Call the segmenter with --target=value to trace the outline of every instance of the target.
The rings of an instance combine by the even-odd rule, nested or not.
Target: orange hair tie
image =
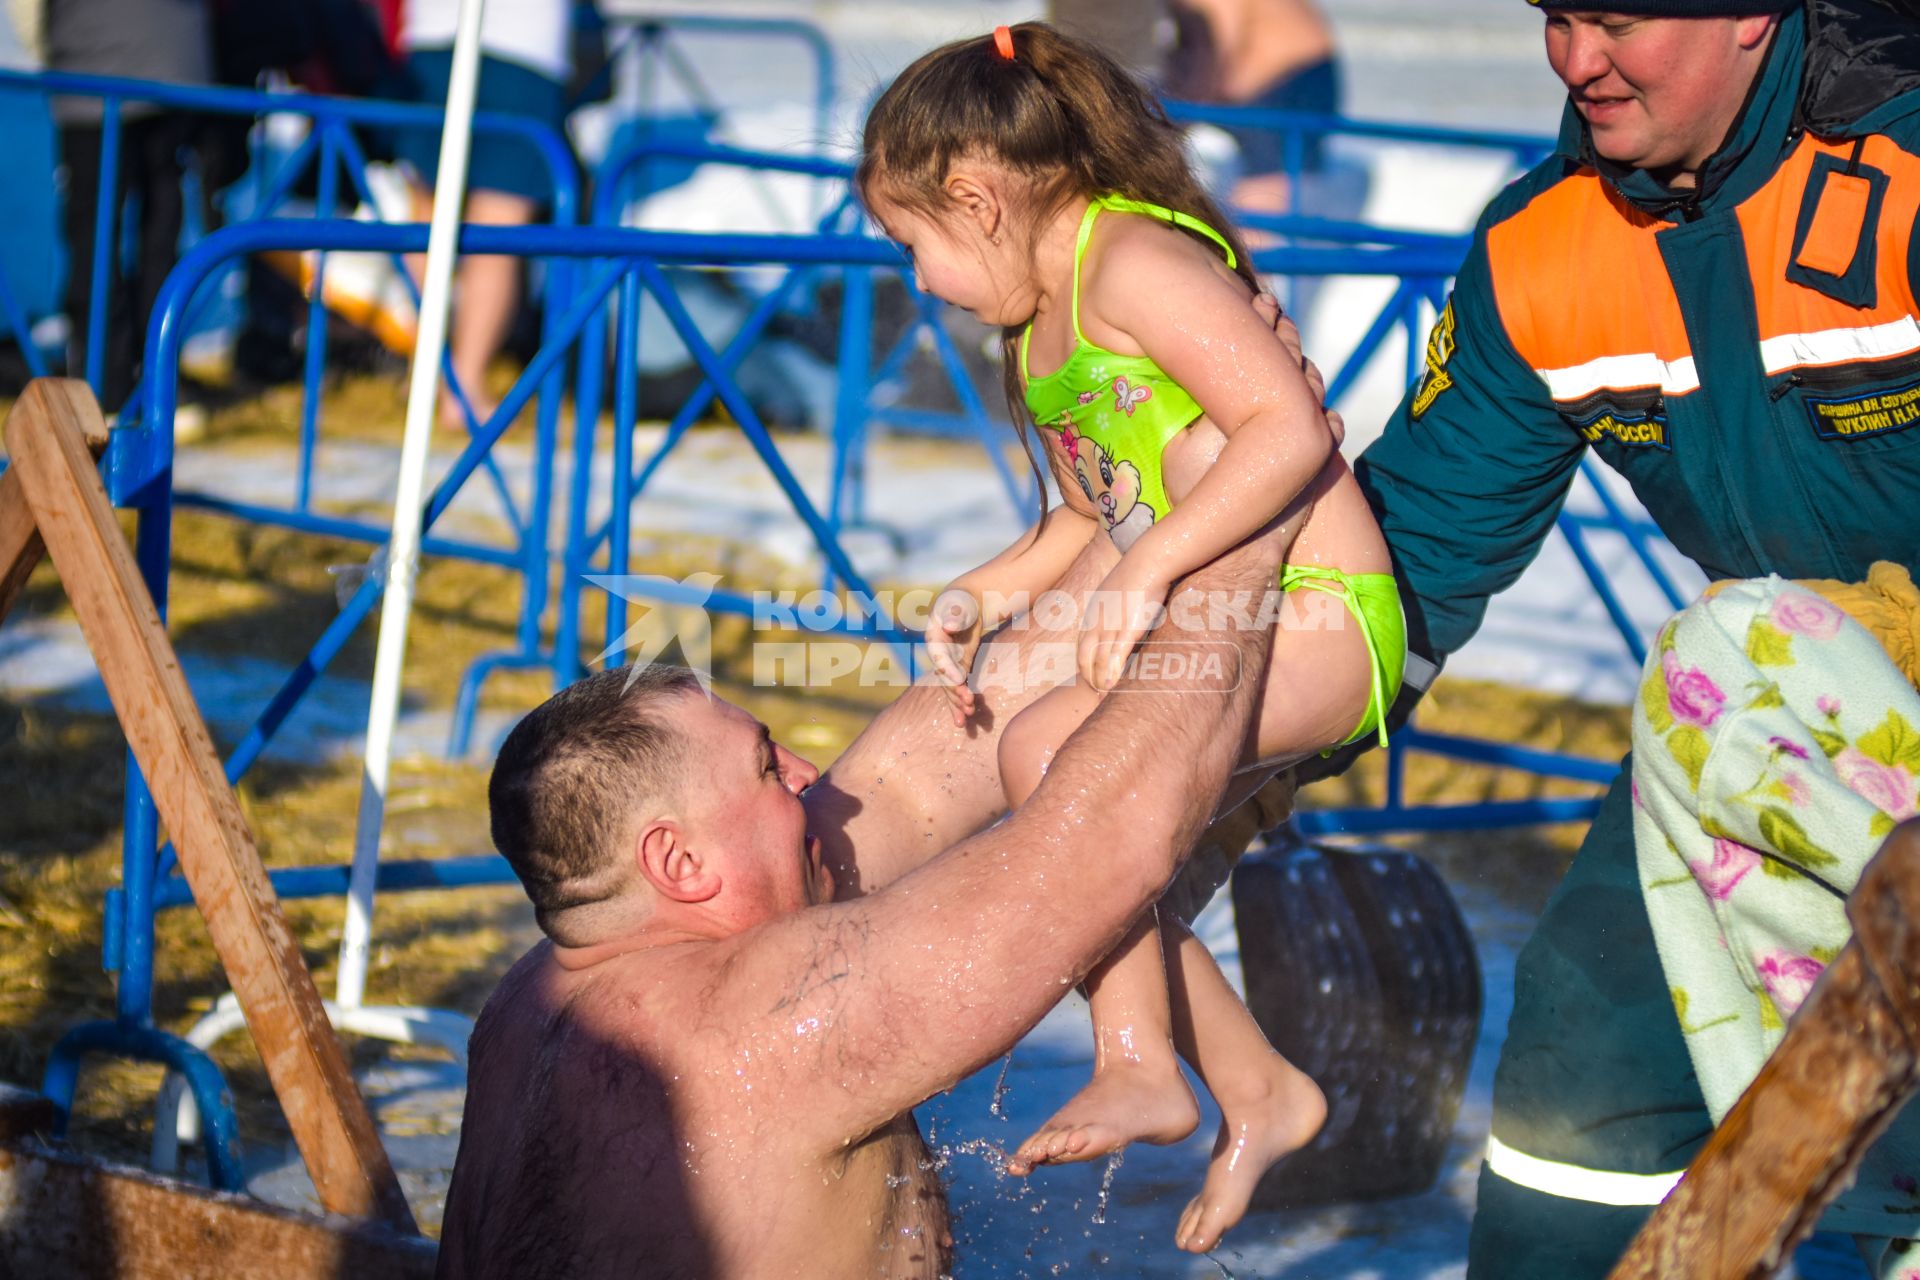
[[[993,35],[995,47],[1001,57],[1008,61],[1012,61],[1016,58],[1012,34],[1010,29],[1007,25],[996,26]]]

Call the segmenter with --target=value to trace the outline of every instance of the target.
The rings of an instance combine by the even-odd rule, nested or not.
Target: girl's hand
[[[1128,657],[1153,627],[1171,589],[1172,579],[1157,559],[1137,544],[1109,573],[1095,592],[1083,620],[1078,652],[1078,667],[1081,679],[1096,691],[1105,692],[1118,683]]]
[[[964,588],[950,587],[936,598],[929,614],[924,641],[932,669],[947,689],[956,727],[963,727],[976,708],[975,692],[966,683],[980,639],[981,612],[978,602]]]

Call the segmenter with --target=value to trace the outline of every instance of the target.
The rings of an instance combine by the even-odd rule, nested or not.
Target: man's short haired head
[[[1528,0],[1546,13],[1546,42],[1549,61],[1588,126],[1595,153],[1612,163],[1646,171],[1675,187],[1691,187],[1700,168],[1719,150],[1737,123],[1768,52],[1781,14],[1801,6],[1802,0],[1611,0],[1607,8],[1561,0]]]
[[[534,905],[541,928],[553,937],[561,914],[614,897],[632,873],[626,846],[645,810],[676,804],[688,783],[687,742],[673,723],[672,704],[700,691],[696,676],[686,668],[654,663],[641,670],[611,669],[585,678],[560,691],[521,720],[500,749],[488,787],[494,846],[507,858]]]

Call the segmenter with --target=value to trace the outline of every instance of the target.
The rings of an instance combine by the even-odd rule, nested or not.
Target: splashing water
[[[1113,1181],[1116,1173],[1123,1162],[1123,1152],[1115,1151],[1108,1159],[1101,1181],[1092,1218],[1092,1223],[1104,1225]]]
[[[1007,1082],[1008,1073],[1010,1069],[1013,1055],[1009,1053],[1003,1061],[1003,1065],[995,1083],[989,1107],[990,1114],[1004,1121],[1010,1118],[1002,1106],[1008,1089]]]
[[[951,1145],[943,1145],[935,1149],[937,1158],[936,1166],[944,1169],[954,1154],[979,1157],[997,1177],[1003,1179],[1008,1178],[1007,1169],[1008,1156],[1004,1147],[999,1143],[987,1138],[975,1138]]]

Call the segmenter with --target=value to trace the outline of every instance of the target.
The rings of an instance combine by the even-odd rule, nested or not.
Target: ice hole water
[[[1532,923],[1491,896],[1466,889],[1459,896],[1477,935],[1486,985],[1486,1012],[1469,1085],[1440,1184],[1422,1195],[1384,1201],[1288,1211],[1252,1211],[1210,1256],[1185,1254],[1172,1242],[1181,1214],[1203,1185],[1220,1118],[1199,1081],[1191,1080],[1203,1114],[1195,1134],[1171,1146],[1130,1145],[1122,1159],[1039,1167],[1027,1179],[1005,1175],[1005,1159],[1092,1077],[1092,1040],[1085,1001],[1073,992],[1012,1050],[916,1112],[949,1192],[954,1240],[953,1280],[1063,1276],[1220,1279],[1459,1280],[1465,1273],[1466,1240],[1488,1118],[1492,1065],[1511,1002],[1512,953]],[[1196,923],[1195,932],[1212,949],[1230,981],[1240,984],[1240,961],[1230,895],[1222,892]]]

